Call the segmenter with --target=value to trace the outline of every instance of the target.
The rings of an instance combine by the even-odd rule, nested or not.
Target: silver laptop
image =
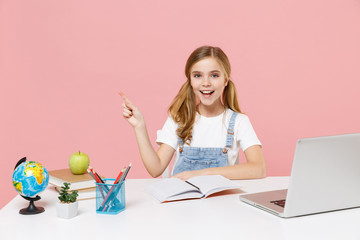
[[[360,206],[360,133],[322,137],[299,139],[296,146],[290,180],[288,189],[250,194],[246,194],[240,195],[240,200],[259,208],[284,218],[292,217],[358,207]]]

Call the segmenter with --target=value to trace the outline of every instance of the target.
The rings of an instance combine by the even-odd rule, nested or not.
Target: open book
[[[161,180],[146,187],[145,190],[154,197],[161,202],[173,201],[178,200],[197,198],[205,198],[210,195],[214,193],[220,192],[225,190],[232,189],[240,188],[240,186],[228,179],[220,175],[210,175],[206,176],[199,176],[191,178],[186,181],[176,178],[170,178]]]

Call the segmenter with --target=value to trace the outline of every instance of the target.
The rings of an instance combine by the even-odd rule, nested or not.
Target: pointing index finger
[[[119,91],[118,92],[121,97],[124,97],[125,95],[123,92]]]
[[[136,107],[134,105],[123,92],[120,91],[118,92],[119,94],[123,99],[126,105],[132,108]]]

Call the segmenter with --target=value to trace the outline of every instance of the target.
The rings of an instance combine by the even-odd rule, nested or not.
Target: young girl
[[[195,176],[219,174],[230,179],[242,179],[261,178],[265,177],[265,163],[260,143],[247,116],[241,113],[237,100],[236,88],[230,78],[231,69],[229,61],[224,52],[218,47],[204,46],[195,50],[188,59],[185,68],[186,81],[173,101],[169,109],[169,116],[162,130],[158,131],[157,142],[160,146],[157,151],[154,150],[149,139],[143,116],[139,110],[124,94],[120,93],[123,98],[123,117],[133,126],[143,163],[152,177],[157,177],[161,175],[169,164],[175,152],[175,159],[173,171],[173,176],[185,180]],[[244,152],[246,163],[238,164],[238,158],[240,147]]]

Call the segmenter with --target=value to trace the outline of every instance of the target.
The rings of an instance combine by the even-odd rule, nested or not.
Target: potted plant
[[[77,215],[78,207],[78,203],[76,200],[78,196],[78,191],[74,190],[75,191],[69,191],[69,187],[70,183],[65,182],[61,188],[58,199],[61,201],[57,203],[57,216],[61,218],[64,218],[69,219],[74,217]]]

